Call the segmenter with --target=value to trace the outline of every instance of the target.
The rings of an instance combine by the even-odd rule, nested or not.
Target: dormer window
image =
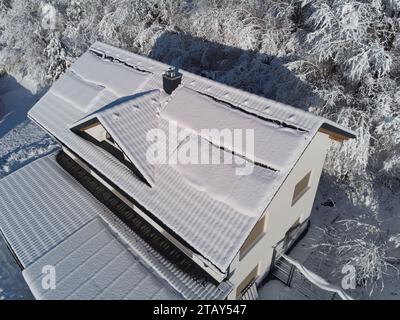
[[[84,118],[73,125],[70,129],[83,138],[106,150],[128,167],[140,178],[151,187],[154,180],[154,165],[147,160],[146,153],[150,143],[146,138],[147,132],[157,126],[157,115],[159,111],[159,105],[158,100],[154,98],[159,95],[157,91],[139,94],[136,98],[114,102],[95,113]]]

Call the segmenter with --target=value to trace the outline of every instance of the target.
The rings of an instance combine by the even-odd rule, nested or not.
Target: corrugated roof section
[[[99,218],[95,218],[60,244],[48,252],[23,271],[23,275],[35,298],[42,300],[77,299],[81,300],[104,299],[177,299],[181,296],[147,268],[129,250],[111,231]],[[55,275],[54,288],[43,287],[42,283],[44,275],[43,267],[54,267]]]
[[[224,299],[231,289],[231,283],[224,283],[226,288],[222,291],[217,284],[210,282],[199,283],[197,278],[166,259],[101,203],[57,163],[54,155],[39,159],[0,180],[0,229],[24,268],[24,276],[36,297],[41,299],[66,298],[82,298],[86,299],[97,298],[172,298],[174,289],[182,297],[188,299]],[[55,265],[60,286],[58,291],[42,291],[40,274],[44,265]],[[146,277],[145,281],[141,283],[133,281],[139,277]]]
[[[0,180],[0,228],[7,241],[11,244],[16,255],[24,267],[28,266],[46,253],[95,217],[97,210],[103,210],[101,205],[68,174],[61,168],[55,165],[48,159],[36,161]]]

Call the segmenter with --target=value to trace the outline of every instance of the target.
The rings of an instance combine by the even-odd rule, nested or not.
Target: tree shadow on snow
[[[164,32],[156,41],[149,55],[150,57],[168,64],[176,66],[185,70],[243,90],[305,110],[312,106],[317,108],[321,103],[319,98],[308,84],[302,81],[284,65],[291,61],[291,57],[278,57],[242,49],[210,41],[182,33]]]
[[[7,75],[0,78],[0,139],[11,130],[20,124],[27,120],[27,111],[37,102],[38,98],[27,89],[20,85],[14,77]]]
[[[53,140],[41,129],[28,119],[27,113],[30,109],[45,92],[45,88],[37,94],[32,93],[18,82],[14,77],[6,75],[0,78],[0,179],[6,175],[42,156],[46,155],[54,151],[57,147]]]

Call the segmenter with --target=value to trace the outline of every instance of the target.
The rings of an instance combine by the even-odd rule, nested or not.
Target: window
[[[292,202],[292,206],[306,193],[309,188],[309,183],[310,179],[311,171],[310,171],[296,184],[293,195]]]
[[[239,259],[242,259],[246,254],[252,247],[261,237],[264,233],[266,216],[264,214],[264,217],[259,220],[252,230],[250,234],[242,246],[240,250],[240,254]]]
[[[258,264],[248,275],[240,284],[237,288],[236,295],[236,299],[240,299],[242,295],[242,293],[255,279],[258,275]]]

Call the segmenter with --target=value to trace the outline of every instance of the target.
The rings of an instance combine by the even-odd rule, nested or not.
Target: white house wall
[[[259,279],[269,271],[273,255],[273,246],[283,239],[285,234],[298,219],[300,223],[306,220],[310,215],[315,196],[327,151],[331,143],[331,139],[326,134],[318,132],[305,151],[277,193],[267,209],[266,214],[266,221],[264,229],[264,236],[256,242],[252,248],[239,261],[239,253],[234,261],[231,268],[234,272],[230,281],[237,286],[242,282],[255,266],[259,265],[258,271]],[[310,187],[299,200],[292,205],[292,199],[295,185],[311,170],[310,182],[309,183]],[[236,299],[236,290],[233,290],[228,299]]]

